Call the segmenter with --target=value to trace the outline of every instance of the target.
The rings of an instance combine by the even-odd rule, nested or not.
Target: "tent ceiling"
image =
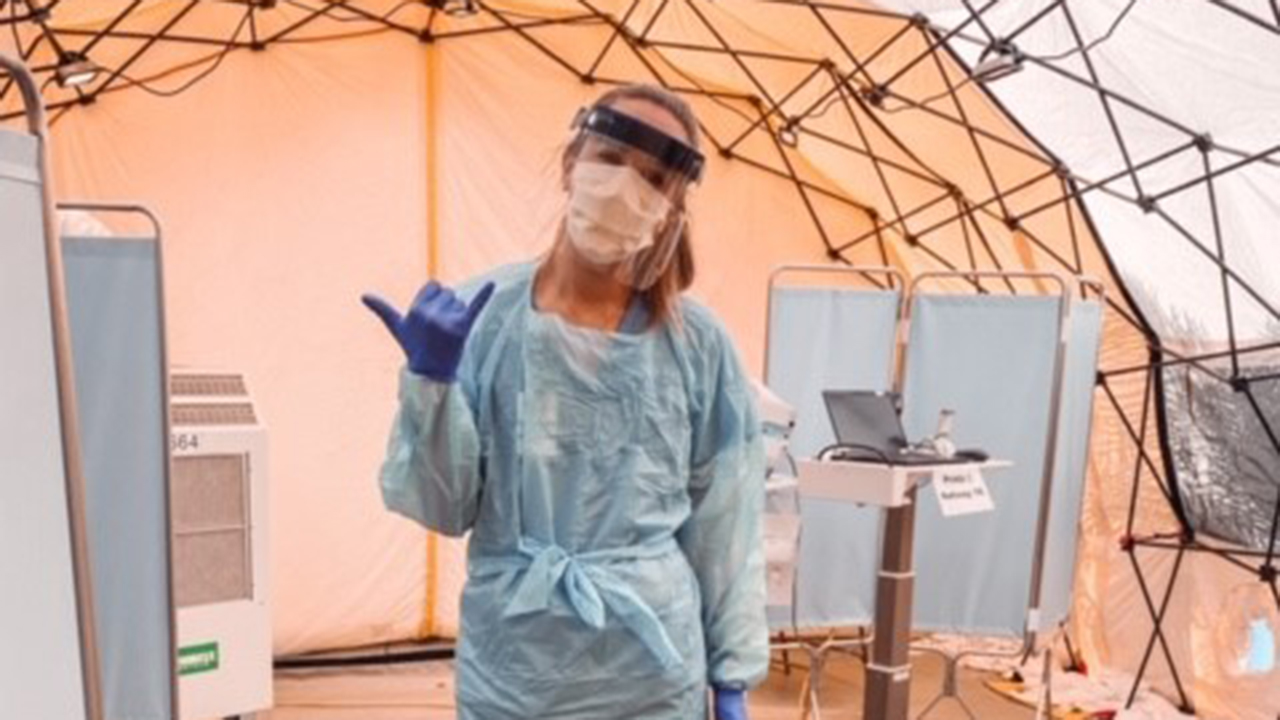
[[[978,4],[962,0],[888,0],[880,5],[789,1],[700,3],[651,0],[529,0],[518,2],[432,0],[7,0],[0,9],[0,47],[21,53],[41,77],[52,118],[127,87],[164,95],[182,91],[215,69],[226,53],[383,32],[443,43],[479,34],[511,33],[569,72],[602,82],[648,79],[703,97],[705,130],[717,149],[795,183],[832,255],[855,260],[860,246],[888,261],[891,243],[904,244],[919,269],[1025,266],[1026,246],[1045,268],[1109,276],[1105,263],[1079,250],[1095,240],[1074,199],[1084,199],[1121,274],[1162,337],[1198,345],[1259,343],[1280,334],[1280,272],[1280,246],[1264,237],[1280,206],[1280,139],[1270,122],[1280,113],[1280,85],[1266,69],[1280,66],[1280,32],[1273,2],[1181,3],[1176,10],[1121,0],[1084,4],[1052,0]],[[998,40],[1014,44],[1029,70],[989,87],[1055,154],[1041,149],[968,73]],[[54,80],[59,59],[69,53],[85,55],[103,70],[88,86],[62,89]],[[861,211],[869,222],[859,233],[832,216]],[[954,149],[952,157],[920,157],[925,140]],[[7,81],[0,85],[0,111],[14,111],[16,97]],[[1140,328],[1133,310],[1118,302],[1115,308]]]
[[[1016,45],[1028,70],[990,87],[993,93],[1078,175],[1107,183],[1084,198],[1123,277],[1165,339],[1201,346],[1250,345],[1280,338],[1280,247],[1272,239],[1280,192],[1280,85],[1271,69],[1280,66],[1280,6],[1269,0],[1209,0],[1204,2],[1152,3],[1117,0],[1084,3],[1047,0],[979,4],[960,0],[886,0],[883,4],[905,13],[921,12],[943,28],[954,30],[947,45],[968,63],[976,63],[995,37]]]
[[[1111,277],[1072,192],[1073,179],[968,78],[968,70],[939,44],[936,29],[916,19],[862,4],[721,3],[605,0],[540,0],[494,3],[447,0],[441,9],[415,0],[283,0],[279,2],[98,2],[13,0],[0,18],[30,16],[34,6],[50,8],[43,20],[11,23],[0,44],[16,45],[42,78],[53,121],[77,106],[128,88],[162,94],[178,93],[215,68],[225,53],[382,32],[446,44],[479,34],[506,33],[537,48],[550,62],[580,77],[601,82],[656,81],[697,97],[707,136],[719,152],[794,183],[833,259],[900,263],[913,270],[1036,268]],[[82,53],[104,69],[96,80],[81,88],[62,88],[53,80],[60,54]],[[1142,325],[1112,283],[1114,308],[1137,329]],[[13,98],[6,92],[0,107],[13,109]]]
[[[840,159],[812,168],[818,173],[843,174],[844,199],[871,207],[884,219],[876,227],[920,240],[970,214],[1004,224],[1052,211],[1070,191],[1046,189],[1067,179],[1078,187],[1120,268],[1163,337],[1205,345],[1233,340],[1247,345],[1275,336],[1280,320],[1280,277],[1264,270],[1280,265],[1280,249],[1262,236],[1280,190],[1280,138],[1269,125],[1280,109],[1280,86],[1268,70],[1280,64],[1276,7],[1266,0],[1181,3],[1175,9],[1123,0],[1081,4],[1055,0],[973,3],[966,0],[885,0],[888,10],[859,3],[708,3],[602,0],[531,0],[522,3],[440,0],[440,8],[421,0],[105,0],[11,0],[0,4],[0,24],[10,25],[2,43],[17,46],[43,76],[52,78],[60,50],[84,53],[105,69],[96,82],[75,91],[47,85],[48,106],[56,112],[131,85],[158,93],[172,93],[214,66],[225,52],[379,31],[440,40],[507,31],[537,46],[568,72],[610,80],[641,77],[717,95],[746,119],[721,128],[724,144],[773,171],[817,184],[817,179],[788,166],[784,154],[748,130],[769,129],[808,144],[843,145],[863,162],[825,152],[799,154]],[[964,178],[958,162],[943,178],[916,163],[896,163],[871,127],[888,122],[909,146],[908,125],[957,135],[957,145],[972,144],[968,167],[989,177]],[[969,82],[965,65],[976,65],[996,37],[1016,44],[1029,70],[990,88],[1064,163],[1057,167]],[[906,178],[935,184],[934,196],[904,208],[893,184]],[[594,26],[600,42],[556,42],[565,25]],[[925,243],[920,253],[943,265],[969,266]],[[868,237],[829,238],[831,247],[844,249]],[[1004,160],[1020,154],[1030,163],[1010,174]],[[1042,195],[1039,203],[1010,204],[1014,196]],[[947,198],[954,186],[964,192],[961,203]]]

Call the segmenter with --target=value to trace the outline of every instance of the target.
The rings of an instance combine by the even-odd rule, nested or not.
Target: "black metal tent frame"
[[[1158,644],[1167,662],[1184,709],[1191,707],[1162,626],[1186,553],[1209,553],[1252,573],[1269,586],[1280,609],[1276,550],[1280,523],[1280,491],[1276,503],[1268,551],[1217,548],[1198,539],[1183,507],[1167,436],[1163,369],[1184,366],[1230,386],[1247,399],[1276,453],[1280,455],[1280,429],[1272,427],[1253,390],[1257,384],[1280,380],[1280,374],[1247,376],[1239,359],[1280,348],[1280,341],[1249,348],[1237,343],[1234,301],[1245,297],[1280,322],[1280,311],[1233,268],[1225,252],[1216,191],[1218,178],[1256,163],[1280,164],[1280,145],[1253,152],[1221,146],[1209,136],[1102,84],[1089,51],[1112,34],[1086,42],[1067,0],[1055,0],[1007,34],[997,37],[982,17],[1000,1],[990,0],[978,6],[966,0],[967,17],[951,28],[937,28],[923,16],[814,0],[766,0],[818,22],[841,52],[838,58],[807,57],[732,47],[706,10],[709,0],[661,0],[643,28],[634,16],[642,2],[632,0],[620,18],[606,13],[587,0],[576,0],[577,12],[554,17],[535,17],[490,6],[485,0],[408,0],[377,14],[357,0],[172,0],[167,21],[155,32],[141,33],[121,29],[144,1],[132,0],[102,29],[58,28],[55,8],[66,0],[0,0],[0,32],[11,32],[24,60],[44,55],[91,58],[98,44],[115,39],[138,44],[124,60],[87,86],[45,93],[51,122],[110,93],[133,86],[162,95],[177,94],[213,71],[228,53],[240,50],[261,51],[280,43],[311,42],[383,32],[401,33],[424,43],[452,41],[483,34],[508,33],[533,46],[550,61],[586,83],[616,84],[642,79],[686,95],[705,98],[741,116],[749,126],[733,137],[702,130],[718,153],[791,183],[804,205],[832,261],[849,263],[848,252],[871,241],[888,265],[887,243],[897,240],[948,269],[978,269],[978,258],[1004,270],[978,219],[993,220],[1017,231],[1065,272],[1085,273],[1073,206],[1098,238],[1083,200],[1098,192],[1130,204],[1165,223],[1218,270],[1221,281],[1229,350],[1192,356],[1180,355],[1162,341],[1121,283],[1121,299],[1107,298],[1110,311],[1145,340],[1150,360],[1144,365],[1101,370],[1096,383],[1136,448],[1127,529],[1119,544],[1128,555],[1154,626],[1134,686],[1135,694]],[[970,72],[952,46],[961,42],[1014,54],[1029,69],[1054,75],[1088,90],[1097,100],[1109,123],[1120,167],[1104,178],[1081,178],[1070,171],[983,88],[983,99],[999,108],[1037,150],[1004,139],[972,122],[959,89],[974,80],[971,75],[957,83],[950,71]],[[990,185],[988,197],[972,198],[921,159],[891,130],[893,112],[919,112],[965,131]],[[893,211],[891,217],[803,175],[791,155],[801,135],[869,161]],[[142,57],[174,44],[211,47],[211,54],[175,70],[195,73],[180,89],[162,91],[127,75]],[[730,60],[755,90],[749,95],[710,90],[663,57],[664,52],[714,53]],[[592,62],[576,64],[538,36],[540,28],[586,23],[609,29]],[[1135,158],[1115,116],[1122,107],[1175,131],[1181,140],[1151,158]],[[1076,47],[1057,56],[1040,58],[1017,51],[1018,36],[1050,17],[1067,22]],[[1162,200],[1194,189],[1207,193],[1213,230],[1211,239],[1199,237],[1162,208]],[[199,5],[238,6],[239,20],[227,37],[184,34],[176,29]],[[1135,522],[1143,479],[1156,485],[1178,525],[1173,531],[1139,534]],[[901,24],[877,49],[858,54],[835,26],[852,17]],[[865,214],[873,229],[852,238],[834,238],[814,204],[819,198]],[[704,43],[672,42],[653,32],[663,14],[678,5],[689,10],[710,39]],[[1175,186],[1156,189],[1143,184],[1142,171],[1187,155],[1199,155],[1203,173]],[[1058,207],[1066,212],[1073,257],[1063,257],[1028,228],[1028,220]],[[1002,188],[989,156],[996,147],[1036,162],[1039,172]],[[1158,599],[1136,554],[1139,547],[1175,553],[1174,570]],[[1271,16],[1258,15],[1226,0],[1203,0],[1236,20],[1280,36],[1280,2],[1270,0]],[[809,71],[797,85],[770,89],[747,61],[795,64]],[[915,99],[894,86],[905,76],[932,68],[946,85],[945,95]],[[887,177],[891,171],[931,185],[938,192],[930,201],[907,208]],[[925,241],[932,233],[959,225],[967,264],[954,262]],[[805,123],[836,107],[848,117],[856,138],[835,138]],[[610,52],[621,52],[647,69],[648,78],[613,78],[599,72]],[[1010,211],[1009,201],[1046,183],[1056,183],[1057,196],[1020,213]],[[1112,387],[1140,375],[1144,394],[1140,408],[1125,407]],[[870,70],[909,38],[925,47],[902,60],[891,72]],[[269,34],[259,30],[260,19],[285,4],[301,17]],[[783,106],[814,82],[830,87],[798,114]],[[748,138],[767,136],[777,158],[762,160],[740,150]],[[325,37],[307,34],[321,21],[349,22],[360,30]],[[868,131],[884,136],[909,163],[876,152]],[[46,90],[56,82],[56,63],[32,67]],[[1072,72],[1055,61],[1078,54],[1087,72]],[[951,206],[945,219],[922,223],[920,215]],[[9,79],[0,81],[0,108],[14,87]],[[1113,277],[1120,278],[1104,245],[1099,250]],[[1231,361],[1229,375],[1213,369],[1223,359]],[[1147,450],[1152,439],[1162,448],[1159,459]],[[444,13],[452,17],[447,30],[437,21]]]

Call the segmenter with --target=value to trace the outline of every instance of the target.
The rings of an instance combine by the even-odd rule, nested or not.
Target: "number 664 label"
[[[200,438],[198,434],[194,433],[174,433],[171,437],[171,450],[179,452],[198,450],[200,446]]]

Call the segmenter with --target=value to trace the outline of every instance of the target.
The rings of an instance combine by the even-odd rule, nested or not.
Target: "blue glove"
[[[451,382],[456,379],[457,369],[461,361],[465,342],[476,319],[491,297],[495,288],[492,282],[485,285],[468,306],[457,297],[453,291],[431,280],[419,292],[404,317],[380,297],[369,294],[362,296],[362,302],[381,319],[406,354],[408,368],[414,373],[441,382]]]
[[[742,690],[723,688],[714,688],[715,700],[715,720],[747,720],[746,693]]]

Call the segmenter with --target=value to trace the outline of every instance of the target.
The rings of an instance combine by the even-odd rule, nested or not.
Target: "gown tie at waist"
[[[578,618],[596,630],[604,629],[606,608],[637,636],[666,670],[681,666],[683,660],[654,609],[608,567],[609,563],[658,557],[680,550],[673,537],[646,544],[571,554],[559,546],[524,537],[519,543],[519,555],[472,558],[470,571],[476,578],[524,571],[524,576],[503,612],[504,619],[548,611],[555,589],[561,588]]]

